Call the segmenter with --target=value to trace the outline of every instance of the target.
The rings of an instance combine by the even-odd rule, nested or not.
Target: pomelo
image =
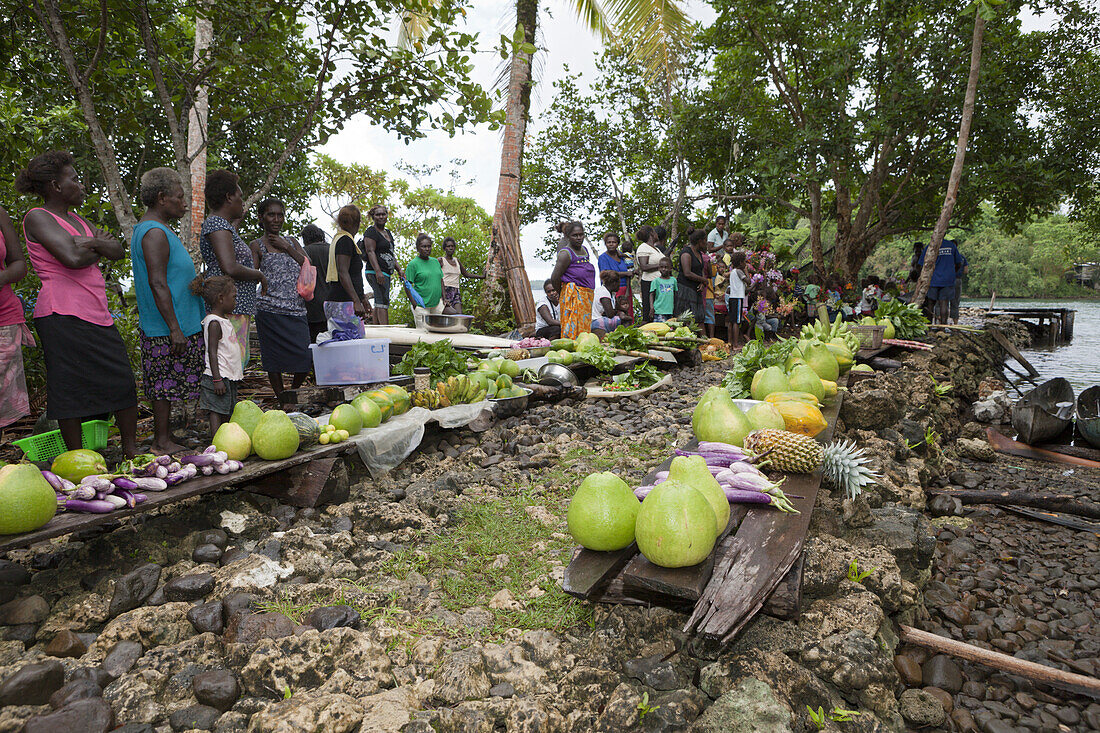
[[[288,458],[293,455],[299,449],[299,437],[297,429],[284,411],[278,410],[272,410],[264,413],[256,425],[252,435],[253,449],[260,458],[266,460],[280,460]]]
[[[360,413],[362,421],[362,428],[371,428],[376,427],[382,423],[382,412],[377,403],[365,394],[360,394],[355,397],[351,403]]]
[[[229,459],[240,461],[246,460],[252,451],[252,442],[248,434],[240,424],[230,421],[222,424],[213,436],[212,443],[218,450],[226,453]]]
[[[753,399],[762,400],[769,394],[776,392],[790,391],[789,380],[781,367],[773,366],[757,371],[754,375],[750,388],[750,392]]]
[[[349,436],[356,435],[362,430],[364,422],[362,413],[358,407],[351,404],[346,403],[337,406],[330,415],[329,419],[329,423],[335,427],[337,431],[346,430]]]
[[[253,431],[264,413],[256,403],[250,400],[243,400],[236,403],[230,417],[230,421],[239,424],[251,438]]]
[[[837,361],[840,374],[846,373],[854,363],[851,352],[846,346],[831,343],[831,342],[825,345]]]
[[[760,402],[749,409],[746,414],[755,429],[772,429],[785,430],[785,422],[781,414],[774,404],[766,402]]]
[[[612,473],[605,472],[590,475],[584,479],[571,500],[567,512],[567,526],[574,539],[586,549],[601,551],[611,551],[625,548],[634,541],[636,519],[641,505],[626,483]]]
[[[57,510],[57,500],[55,491],[42,475],[41,471],[32,464],[10,464],[0,468],[0,536],[23,533],[35,530],[43,526],[53,518]]]
[[[713,549],[718,534],[714,510],[704,495],[697,490],[678,481],[667,480],[654,488],[645,498],[638,513],[635,529],[635,539],[643,556],[656,565],[670,568],[691,566],[702,562]]]
[[[519,376],[521,369],[517,362],[513,360],[505,359],[500,366],[500,371],[501,375],[507,375],[510,379],[514,379]]]
[[[879,320],[877,325],[885,326],[883,338],[890,339],[895,338],[896,333],[896,329],[891,319],[886,316]]]
[[[577,351],[586,351],[600,345],[599,337],[590,332],[586,332],[579,334],[575,340]]]
[[[820,378],[836,382],[840,372],[837,360],[825,345],[817,343],[808,346],[804,353],[804,357],[807,363]]]
[[[496,379],[496,383],[498,390],[511,388],[513,385],[513,381],[511,377],[506,374],[502,374]]]
[[[668,480],[680,482],[697,490],[705,497],[715,513],[716,526],[720,531],[725,529],[730,517],[730,506],[724,492],[709,469],[705,459],[700,456],[676,456],[670,464]]]
[[[747,434],[753,430],[753,426],[746,416],[732,401],[727,390],[719,385],[707,390],[697,404],[692,415],[692,426],[695,437],[701,441],[723,442],[740,446]]]
[[[107,465],[102,455],[89,449],[78,449],[63,453],[54,458],[50,470],[55,474],[74,483],[78,483],[86,476],[107,473]]]
[[[824,388],[822,380],[810,366],[806,365],[799,365],[792,370],[789,376],[790,391],[803,392],[813,394],[820,402],[824,397]]]

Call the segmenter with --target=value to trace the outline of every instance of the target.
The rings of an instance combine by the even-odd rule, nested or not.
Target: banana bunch
[[[412,402],[413,406],[422,407],[428,409],[435,409],[441,406],[441,395],[435,390],[424,390],[422,391],[416,391],[411,394]]]
[[[472,380],[466,375],[450,376],[448,379],[437,384],[435,390],[439,397],[440,407],[477,402],[485,398],[487,390],[476,381]]]

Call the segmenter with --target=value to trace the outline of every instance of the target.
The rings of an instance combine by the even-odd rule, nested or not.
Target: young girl
[[[728,280],[726,292],[727,308],[727,338],[731,348],[736,348],[741,340],[741,330],[742,313],[745,301],[747,276],[744,270],[747,255],[742,251],[734,251],[729,254],[729,265]]]
[[[236,402],[238,389],[243,377],[241,353],[236,334],[228,317],[235,305],[236,289],[232,280],[224,276],[217,276],[204,280],[198,276],[191,282],[191,291],[203,297],[208,313],[202,322],[205,351],[205,368],[200,384],[200,408],[208,411],[212,435],[229,418]]]

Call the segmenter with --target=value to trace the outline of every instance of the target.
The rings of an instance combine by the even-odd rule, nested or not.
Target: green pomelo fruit
[[[874,372],[874,368],[867,364],[862,363],[854,365],[851,369],[852,372]]]
[[[692,425],[695,437],[701,441],[721,442],[741,446],[746,435],[753,430],[753,426],[746,416],[732,401],[727,390],[719,386],[714,386],[706,392],[694,409],[692,417]]]
[[[883,338],[891,339],[895,338],[896,333],[896,329],[891,319],[887,317],[883,317],[877,324],[885,327]]]
[[[611,551],[625,548],[634,541],[636,520],[641,505],[626,483],[614,474],[605,472],[593,474],[584,479],[571,500],[567,512],[567,526],[574,539],[586,549],[601,551]]]
[[[824,399],[825,390],[821,379],[811,367],[807,365],[799,365],[794,368],[789,376],[790,391],[804,392],[812,394],[820,401]]]
[[[218,450],[226,453],[229,459],[240,461],[246,460],[252,451],[252,445],[251,438],[240,424],[232,422],[224,422],[213,435],[212,443]]]
[[[780,411],[776,408],[774,404],[766,402],[760,402],[749,409],[746,414],[754,429],[769,429],[786,430],[785,422]]]
[[[670,465],[668,480],[680,482],[697,490],[705,497],[715,513],[716,527],[724,530],[729,520],[731,511],[729,502],[724,492],[709,469],[705,459],[700,456],[677,456],[672,461]]]
[[[600,345],[599,337],[589,331],[581,334],[576,338],[576,351],[586,351]]]
[[[800,352],[796,351],[793,351],[788,357],[784,365],[784,370],[789,373],[795,366],[806,363],[802,357]]]
[[[870,326],[879,325],[873,317],[869,316],[864,316],[860,321],[860,325],[868,325]]]
[[[329,420],[329,424],[333,425],[337,430],[344,430],[348,432],[349,436],[357,435],[362,429],[364,424],[364,417],[360,407],[352,404],[345,403],[337,406],[330,415]]]
[[[469,379],[477,384],[479,388],[483,388],[487,389],[489,380],[484,372],[472,372],[467,375]]]
[[[666,480],[651,491],[642,503],[635,526],[635,539],[643,556],[655,565],[672,568],[696,565],[704,560],[713,549],[718,533],[714,511],[704,495],[697,490],[678,481]]]
[[[266,460],[280,460],[288,458],[293,455],[299,449],[299,438],[297,429],[284,411],[278,410],[274,410],[263,413],[252,434],[253,449],[260,458]]]
[[[493,362],[493,360],[484,360],[477,366],[477,371],[482,372],[495,372],[497,371]]]
[[[351,404],[360,414],[362,422],[362,428],[371,428],[376,427],[382,423],[382,412],[377,403],[365,394],[360,394],[353,399]]]
[[[773,366],[757,371],[754,375],[750,388],[750,392],[753,399],[762,400],[769,394],[776,392],[790,391],[789,380],[781,367]]]
[[[235,404],[229,421],[239,424],[251,438],[256,426],[264,413],[256,403],[250,400],[242,400]]]
[[[487,388],[487,398],[495,398],[498,392],[495,381],[490,381]]]
[[[850,369],[854,362],[851,352],[847,347],[831,343],[827,343],[826,347],[837,361],[839,370],[841,374],[845,373]]]
[[[18,534],[33,531],[43,526],[53,518],[57,510],[57,498],[54,490],[44,477],[39,469],[31,464],[9,464],[0,469],[0,535]]]
[[[807,363],[820,378],[830,381],[836,381],[840,372],[837,360],[826,346],[822,344],[813,344],[805,350],[804,357]]]
[[[78,483],[86,476],[107,473],[107,466],[104,458],[97,452],[87,449],[78,449],[60,454],[53,460],[50,470],[55,474],[74,483]]]
[[[513,360],[506,359],[501,366],[501,374],[506,375],[512,379],[514,379],[519,376],[521,369],[517,362]]]
[[[574,354],[569,351],[559,351],[560,357],[560,363],[567,366],[572,364],[574,360]]]

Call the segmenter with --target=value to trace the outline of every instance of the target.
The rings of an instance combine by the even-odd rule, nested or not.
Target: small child
[[[236,334],[228,317],[235,306],[236,296],[236,286],[231,278],[224,276],[216,276],[204,280],[197,276],[192,282],[190,288],[192,292],[203,297],[208,313],[202,321],[205,350],[205,369],[200,382],[200,396],[199,407],[208,411],[212,435],[230,417],[237,399],[237,392],[243,377],[241,351]]]
[[[731,348],[736,348],[741,339],[741,331],[742,313],[744,308],[748,278],[744,270],[747,255],[742,251],[730,252],[728,282],[725,294],[727,302],[727,338]]]
[[[676,278],[672,277],[672,262],[670,258],[664,256],[659,262],[659,270],[660,276],[652,282],[654,317],[655,322],[663,322],[668,320],[673,316],[675,299],[678,286]]]

